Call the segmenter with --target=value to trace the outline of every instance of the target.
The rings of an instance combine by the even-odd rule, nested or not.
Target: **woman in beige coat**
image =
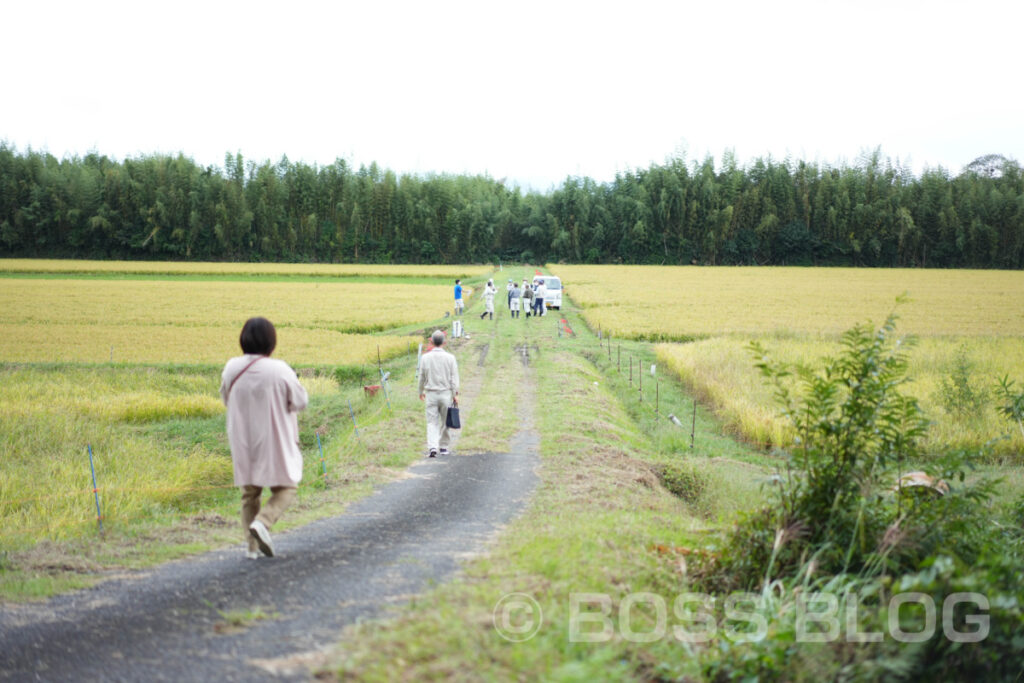
[[[285,361],[269,358],[276,345],[276,330],[269,320],[258,316],[246,322],[239,337],[244,355],[230,359],[223,370],[220,392],[227,409],[227,429],[234,469],[234,483],[242,488],[242,521],[248,543],[247,557],[257,558],[257,547],[264,555],[273,556],[274,552],[269,530],[294,499],[302,473],[302,455],[299,449],[297,413],[307,407],[308,396],[291,367]],[[271,495],[261,510],[261,494],[264,487],[270,487]]]

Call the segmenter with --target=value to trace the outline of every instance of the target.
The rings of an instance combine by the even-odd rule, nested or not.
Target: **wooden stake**
[[[695,441],[695,430],[696,408],[696,402],[694,398],[693,403],[693,413],[691,431],[691,451],[694,447]]]

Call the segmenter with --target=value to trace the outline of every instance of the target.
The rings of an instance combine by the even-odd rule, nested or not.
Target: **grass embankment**
[[[473,346],[488,345],[486,374],[500,400],[491,399],[504,424],[520,424],[523,400],[533,403],[534,427],[541,433],[541,483],[523,515],[510,524],[485,557],[467,563],[463,577],[418,598],[393,619],[354,626],[345,633],[331,669],[343,678],[365,680],[528,680],[537,678],[582,680],[639,679],[697,673],[697,664],[671,636],[656,643],[631,643],[622,638],[618,611],[627,593],[654,592],[669,601],[685,590],[685,555],[676,550],[705,544],[708,532],[760,499],[766,456],[748,450],[723,436],[699,406],[693,448],[689,448],[692,404],[676,382],[655,372],[659,385],[649,376],[654,354],[645,343],[613,342],[611,355],[570,311],[567,316],[578,337],[557,336],[556,311],[545,318],[510,320],[500,305],[497,322],[477,321],[466,315]],[[570,596],[575,593],[599,593],[610,597],[616,636],[604,643],[573,643],[569,637]],[[493,623],[494,608],[505,595],[525,593],[543,609],[543,622],[535,637],[519,644],[502,638]],[[476,417],[488,392],[484,387],[467,418],[462,448],[482,426]],[[633,631],[651,631],[651,611],[639,604],[630,611]],[[642,404],[637,379],[639,366],[646,376]],[[672,411],[686,421],[683,429],[664,416]],[[529,368],[521,366],[523,346],[528,351]],[[630,358],[635,367],[632,383],[626,365]],[[656,393],[661,415],[653,414]]]

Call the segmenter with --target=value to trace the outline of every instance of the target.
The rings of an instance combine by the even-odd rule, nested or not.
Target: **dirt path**
[[[523,507],[536,482],[539,436],[533,429],[533,414],[525,413],[508,453],[485,453],[425,460],[409,467],[406,478],[381,487],[376,494],[350,507],[345,514],[274,536],[278,557],[246,561],[237,547],[167,564],[36,605],[0,607],[0,680],[180,681],[305,680],[317,654],[336,643],[343,626],[377,615],[458,572],[460,558],[484,551],[488,540]],[[533,405],[529,368],[524,367],[524,380]],[[479,352],[482,366],[488,351]]]

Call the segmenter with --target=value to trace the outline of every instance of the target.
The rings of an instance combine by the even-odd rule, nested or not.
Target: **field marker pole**
[[[316,435],[322,469],[322,473],[323,481],[326,487],[327,481],[327,474],[325,461],[323,452],[322,445],[319,433],[317,431]]]
[[[393,414],[393,411],[390,403],[390,399],[387,378],[382,370],[379,366],[379,370],[381,378],[381,383],[383,387],[386,399],[387,406],[389,411]]]
[[[97,512],[97,519],[99,532],[102,537],[104,533],[102,522],[102,517],[98,492],[93,455],[91,444],[87,445],[92,477],[94,498]]]
[[[693,399],[693,408],[691,430],[691,451],[694,447],[695,439],[695,430],[696,408],[696,401],[697,400]]]
[[[356,422],[352,405],[350,398],[348,402],[348,406],[349,404],[351,418],[354,426],[355,434],[357,438],[362,445],[362,441],[358,431],[358,428]]]
[[[415,378],[415,382],[418,388],[418,386],[420,375],[420,365],[422,357],[423,351],[423,343],[420,343],[418,349],[416,369]]]

